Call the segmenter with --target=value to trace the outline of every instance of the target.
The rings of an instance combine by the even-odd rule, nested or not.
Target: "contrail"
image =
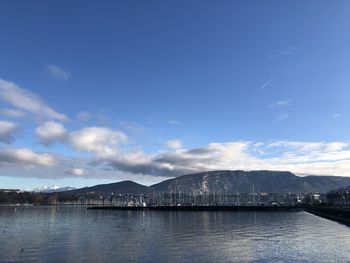
[[[272,79],[271,78],[261,86],[261,89],[264,89],[268,86]]]

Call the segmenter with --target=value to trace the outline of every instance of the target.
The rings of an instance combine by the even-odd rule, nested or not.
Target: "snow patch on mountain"
[[[61,187],[57,185],[54,185],[50,186],[44,186],[38,187],[31,189],[30,189],[26,191],[36,192],[49,193],[56,192],[60,192],[72,190],[76,189],[73,187]]]

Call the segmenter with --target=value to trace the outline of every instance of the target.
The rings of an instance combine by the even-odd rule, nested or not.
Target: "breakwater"
[[[304,208],[305,211],[321,217],[339,222],[350,226],[350,207],[326,207],[314,206],[310,206]]]
[[[96,210],[141,210],[148,211],[146,210],[159,211],[302,211],[303,209],[302,207],[292,206],[158,206],[138,207],[116,206],[92,206],[87,209]]]

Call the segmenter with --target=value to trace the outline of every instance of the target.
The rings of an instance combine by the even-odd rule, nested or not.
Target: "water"
[[[119,211],[87,210],[83,207],[16,207],[0,207],[0,262],[190,262],[350,262],[350,227],[303,212],[201,212],[147,211]]]

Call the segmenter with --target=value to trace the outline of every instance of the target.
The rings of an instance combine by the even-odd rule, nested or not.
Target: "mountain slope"
[[[110,193],[119,194],[139,194],[148,193],[149,189],[149,187],[136,183],[132,181],[124,181],[120,182],[107,184],[96,185],[96,186],[82,188],[69,191],[69,193],[85,193],[92,192],[110,194]]]
[[[164,181],[149,187],[130,181],[124,181],[116,183],[98,185],[69,191],[66,193],[76,193],[80,194],[92,192],[108,194],[112,193],[117,194],[146,194],[151,192],[149,191],[174,193],[201,194],[214,192],[219,193],[245,193],[252,192],[254,187],[254,192],[268,192],[272,193],[281,192],[326,192],[330,190],[336,189],[350,185],[350,177],[324,176],[307,176],[303,177],[297,176],[290,172],[276,171],[267,171],[263,170],[257,171],[212,171],[186,175]]]
[[[294,173],[279,171],[239,171],[213,171],[187,175],[182,176],[172,179],[167,180],[151,186],[153,190],[161,192],[174,192],[193,193],[218,192],[252,192],[254,187],[254,192],[323,192],[345,186],[350,185],[350,177],[322,176],[312,176],[300,177],[293,174]]]

